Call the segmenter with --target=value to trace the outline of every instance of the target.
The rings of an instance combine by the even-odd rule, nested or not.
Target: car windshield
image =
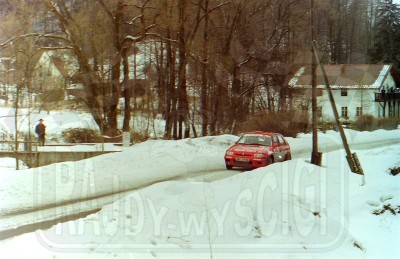
[[[237,143],[241,144],[256,145],[270,146],[272,145],[272,141],[270,137],[262,135],[245,134],[239,139]]]

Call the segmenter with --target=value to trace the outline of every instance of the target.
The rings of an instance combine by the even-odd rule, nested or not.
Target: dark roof
[[[323,65],[328,78],[329,83],[332,88],[365,88],[376,89],[380,88],[389,74],[395,73],[390,64],[345,64],[341,65]],[[295,88],[307,88],[311,87],[311,75],[309,67],[301,67],[296,73],[294,77],[290,80],[289,85]],[[325,82],[320,68],[318,66],[317,71],[317,84],[319,88],[325,87]]]

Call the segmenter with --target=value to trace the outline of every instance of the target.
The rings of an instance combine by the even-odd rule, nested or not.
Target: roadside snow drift
[[[38,168],[17,171],[6,169],[0,173],[0,230],[18,227],[21,223],[12,216],[20,213],[34,212],[40,209],[47,209],[60,204],[89,199],[129,191],[162,181],[171,180],[183,176],[200,175],[199,169],[204,171],[224,168],[223,155],[227,146],[237,138],[233,136],[222,136],[218,137],[210,137],[177,141],[149,141],[130,147],[119,153],[103,155],[80,161],[59,163]],[[45,215],[46,219],[51,216]],[[35,214],[36,220],[39,220]]]
[[[235,175],[225,179],[209,183],[197,182],[159,181],[205,170],[223,168],[223,155],[225,148],[237,138],[231,135],[178,141],[151,141],[132,147],[121,153],[105,155],[80,163],[66,163],[23,172],[2,175],[1,212],[25,208],[40,204],[44,206],[62,199],[74,199],[94,194],[99,195],[111,190],[116,191],[132,189],[147,183],[156,183],[151,186],[120,196],[119,200],[105,207],[99,212],[85,218],[56,225],[47,230],[39,231],[0,241],[0,253],[5,258],[217,258],[265,258],[266,254],[274,258],[312,257],[321,258],[399,258],[400,222],[399,175],[391,176],[388,169],[400,165],[400,144],[367,150],[358,150],[357,153],[365,173],[366,186],[361,186],[361,177],[349,171],[343,150],[324,153],[322,168],[298,159]],[[304,139],[300,137],[298,144],[293,138],[293,148],[297,149]],[[40,187],[35,192],[29,193],[29,184]],[[29,195],[33,195],[39,203],[34,203]],[[336,140],[331,132],[330,140]],[[13,188],[19,190],[11,194]],[[30,248],[20,250],[21,246]],[[22,182],[25,186],[19,187]]]

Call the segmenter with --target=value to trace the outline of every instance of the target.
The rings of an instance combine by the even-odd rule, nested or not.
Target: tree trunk
[[[123,68],[124,78],[123,82],[124,88],[124,96],[125,104],[124,111],[123,132],[130,132],[130,127],[131,111],[131,107],[130,103],[131,99],[131,93],[132,89],[130,88],[128,84],[129,80],[129,66],[128,53],[129,49],[128,48],[124,48],[122,52],[123,62]]]
[[[166,72],[166,68],[164,60],[164,43],[160,42],[160,46],[159,50],[158,47],[155,42],[156,61],[157,79],[157,85],[158,101],[158,105],[157,110],[160,112],[164,113],[166,104]]]
[[[179,126],[178,139],[188,138],[190,133],[190,126],[188,118],[189,114],[188,97],[187,99],[186,71],[187,59],[185,35],[185,21],[184,17],[186,5],[186,0],[179,0],[179,53],[179,62],[178,73],[179,77],[178,94],[178,106],[179,122]],[[185,127],[185,131],[183,136],[183,124]]]
[[[109,110],[108,129],[107,133],[113,136],[117,136],[117,131],[118,123],[117,125],[118,109],[118,105],[121,94],[120,78],[121,74],[121,57],[119,52],[118,52],[121,48],[121,24],[123,20],[123,0],[118,0],[117,7],[114,19],[114,29],[113,34],[114,32],[113,39],[114,47],[116,51],[111,70],[111,91],[110,96],[111,94],[110,101],[111,99]]]
[[[205,17],[205,21],[203,37],[203,56],[202,73],[201,96],[201,106],[202,128],[202,135],[207,137],[208,133],[208,103],[207,99],[208,95],[208,43],[209,39],[208,32],[208,22],[209,20],[208,15]],[[209,0],[205,0],[204,12],[206,13],[208,12],[208,8]]]
[[[166,87],[165,94],[165,98],[164,117],[166,122],[165,125],[164,139],[171,139],[172,135],[172,131],[175,114],[175,89],[175,55],[173,54],[174,50],[170,41],[166,41],[166,72],[167,74],[165,78],[165,83]],[[171,37],[170,27],[168,25],[167,32],[167,37]]]

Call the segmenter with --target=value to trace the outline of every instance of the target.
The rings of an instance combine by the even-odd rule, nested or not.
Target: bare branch
[[[59,35],[49,34],[32,33],[28,33],[30,34],[19,35],[11,38],[4,42],[0,44],[0,49],[4,49],[18,41],[27,38],[36,37],[41,38],[45,38],[56,39],[68,42],[70,42],[69,39]]]
[[[130,20],[132,21],[128,22],[124,22],[126,23],[124,24],[133,25],[135,21],[142,18],[143,16],[143,14],[141,14],[137,16]]]
[[[153,24],[148,26],[144,29],[144,34],[143,32],[139,32],[135,35],[140,35],[138,36],[132,36],[130,35],[125,37],[122,42],[120,50],[122,50],[125,46],[126,43],[131,42],[138,42],[142,40],[147,36],[149,36],[149,33],[146,32],[157,25]]]
[[[103,0],[98,0],[100,4],[103,8],[104,11],[108,14],[109,18],[113,20],[114,18],[114,16],[112,12],[107,8]]]
[[[236,65],[236,68],[239,68],[246,64],[250,62],[253,57],[252,55],[248,54],[247,57],[248,58],[244,60],[240,63]]]
[[[198,19],[194,29],[193,30],[188,40],[190,43],[193,40],[198,29],[202,20],[208,15],[212,12],[223,6],[231,3],[231,1],[227,1],[227,2],[222,3],[212,8],[204,14]]]
[[[63,46],[61,47],[40,47],[40,49],[45,50],[60,50],[69,49],[73,49],[73,47],[71,46]]]
[[[176,40],[169,38],[163,36],[157,33],[147,33],[144,35],[151,37],[155,37],[160,39],[166,42],[177,43],[175,44],[179,44],[181,43],[177,40]]]

